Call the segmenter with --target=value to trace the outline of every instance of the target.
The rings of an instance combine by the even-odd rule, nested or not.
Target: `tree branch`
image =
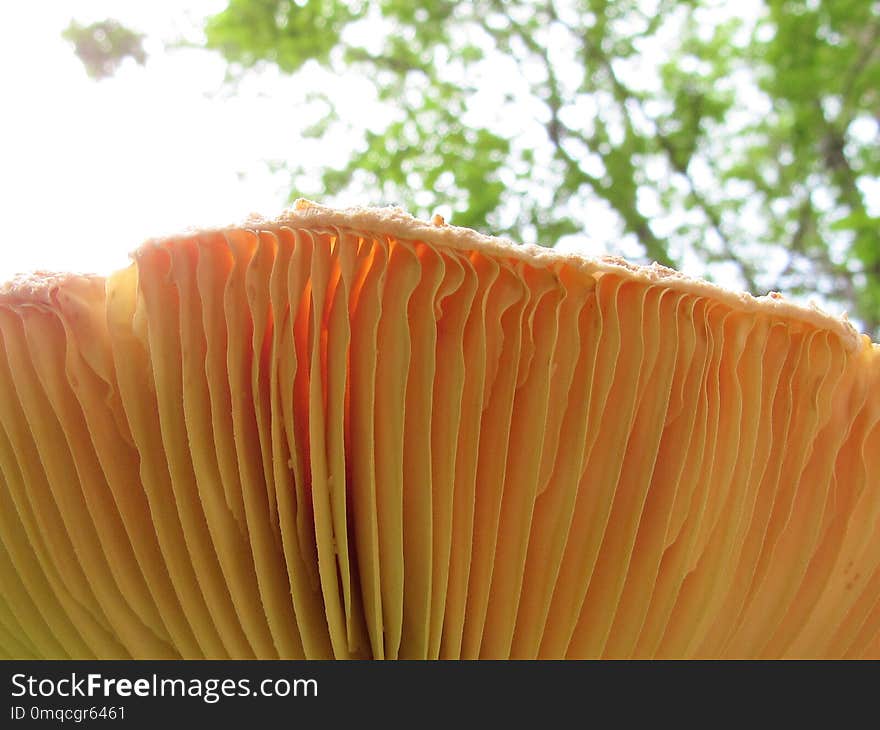
[[[753,293],[758,293],[759,289],[754,268],[750,263],[742,259],[735,253],[733,244],[724,230],[720,214],[709,202],[699,189],[689,171],[687,163],[679,160],[674,146],[669,138],[657,129],[655,135],[671,166],[687,183],[691,196],[705,216],[718,237],[725,255],[737,266],[747,288]],[[599,49],[593,47],[592,52],[608,75],[611,82],[614,95],[626,121],[628,133],[635,134],[626,106],[629,101],[640,103],[638,96],[624,85],[617,75],[609,58]]]
[[[620,199],[612,195],[601,179],[587,173],[565,148],[566,138],[576,139],[590,149],[595,146],[589,138],[565,124],[560,117],[564,100],[559,81],[549,55],[549,49],[536,42],[535,37],[507,14],[510,24],[508,33],[512,32],[543,66],[547,77],[547,93],[545,101],[551,117],[546,126],[547,136],[554,149],[554,154],[578,180],[587,185],[598,195],[608,202],[621,215],[625,228],[636,236],[650,258],[667,267],[672,267],[676,264],[669,256],[666,243],[658,238],[651,229],[649,220],[638,212],[635,199],[627,200],[622,207]],[[483,28],[497,43],[501,41],[502,32],[487,25],[483,18],[477,18]],[[551,22],[557,20],[558,16],[553,0],[549,0],[543,8]],[[622,113],[627,128],[626,132],[630,139],[636,139],[636,134],[624,107]],[[506,12],[502,0],[492,0],[492,6],[499,12]],[[554,191],[554,203],[558,202],[560,190]],[[521,65],[525,59],[517,59]]]

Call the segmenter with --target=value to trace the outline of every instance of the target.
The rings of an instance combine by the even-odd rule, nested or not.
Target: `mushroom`
[[[669,658],[880,657],[880,353],[844,320],[770,296],[753,299],[657,266],[637,267],[615,258],[588,259],[492,238],[444,222],[419,222],[395,208],[334,210],[300,200],[280,218],[149,241],[135,252],[131,266],[105,278],[67,274],[20,277],[0,289],[0,648],[3,657],[140,658]]]

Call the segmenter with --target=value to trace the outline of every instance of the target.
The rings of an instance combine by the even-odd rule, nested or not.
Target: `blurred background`
[[[125,264],[127,252],[146,238],[190,227],[235,222],[253,211],[274,216],[295,197],[306,196],[330,204],[398,204],[425,218],[438,212],[452,222],[521,241],[663,264],[759,295],[773,290],[850,316],[859,328],[880,340],[880,2],[869,0],[428,0],[192,0],[150,3],[118,0],[43,1],[0,5],[0,195],[4,232],[0,253],[0,279],[35,268],[107,271]]]

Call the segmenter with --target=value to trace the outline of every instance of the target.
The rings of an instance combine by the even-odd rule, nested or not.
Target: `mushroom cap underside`
[[[301,200],[280,218],[150,240],[135,252],[131,266],[108,277],[42,274],[18,279],[0,289],[0,650],[3,657],[140,658],[423,658],[880,657],[880,413],[878,348],[844,321],[774,296],[752,298],[665,270],[517,245],[437,222],[424,224],[395,209],[332,210]]]

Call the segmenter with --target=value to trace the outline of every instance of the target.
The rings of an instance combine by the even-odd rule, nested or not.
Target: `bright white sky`
[[[0,246],[0,282],[17,273],[41,269],[106,272],[127,264],[127,254],[144,239],[192,226],[234,223],[253,211],[275,215],[285,206],[290,183],[288,175],[270,173],[266,159],[296,160],[315,153],[297,132],[302,91],[283,87],[290,79],[259,79],[233,96],[223,91],[224,63],[218,55],[196,50],[164,50],[160,39],[198,39],[203,18],[224,8],[224,0],[189,0],[185,2],[117,0],[46,0],[39,2],[5,2],[0,5],[0,207],[4,229]],[[73,16],[83,24],[112,17],[147,35],[149,60],[145,69],[128,60],[115,77],[97,83],[89,78],[61,33]],[[265,94],[267,82],[283,93]]]

